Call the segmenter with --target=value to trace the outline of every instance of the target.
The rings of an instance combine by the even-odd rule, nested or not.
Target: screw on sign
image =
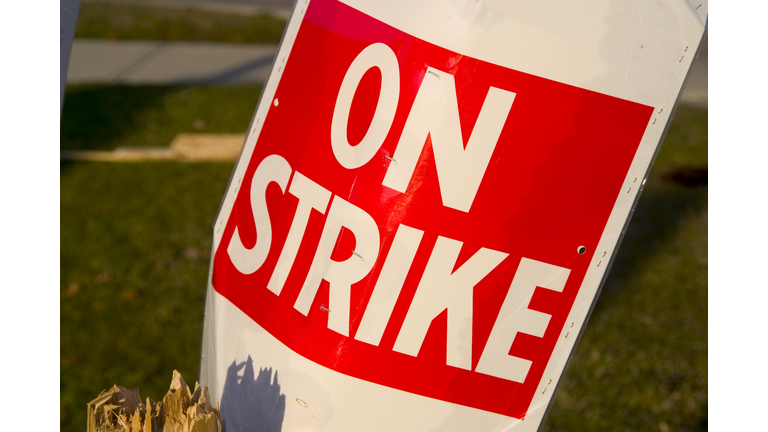
[[[305,402],[287,407],[286,422],[300,426],[301,408],[312,409],[321,394],[333,404],[311,415],[330,429],[365,426],[329,413],[356,411],[367,397],[404,409],[449,410],[486,425],[523,424],[534,408],[536,429],[571,348],[605,269],[597,267],[617,242],[607,228],[627,218],[621,213],[624,190],[647,138],[654,106],[525,73],[441,47],[334,0],[314,0],[295,14],[287,31],[288,59],[271,78],[255,116],[253,140],[246,148],[236,170],[239,188],[228,191],[220,216],[225,228],[216,236],[207,318],[212,321],[208,364],[204,352],[203,375],[214,381],[222,366],[248,355],[279,372],[288,398]],[[390,428],[405,424],[415,430],[419,426],[409,420],[387,419]]]

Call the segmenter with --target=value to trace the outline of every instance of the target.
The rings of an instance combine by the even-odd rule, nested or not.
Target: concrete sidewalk
[[[225,85],[266,82],[277,50],[275,45],[197,42],[118,41],[106,40],[76,39],[73,43],[67,77],[67,84],[95,83],[141,85],[198,84]],[[706,108],[708,104],[708,46],[706,38],[700,55],[694,63],[682,100],[684,103]]]
[[[264,83],[268,78],[278,47],[273,45],[196,42],[119,41],[78,39],[73,42],[67,78],[67,84],[101,83],[106,84],[150,85],[190,84],[223,85],[254,83]],[[71,160],[92,160],[118,162],[150,160],[233,160],[237,157],[245,136],[236,134],[224,136],[202,135],[179,136],[170,147],[157,149],[137,148],[128,148],[107,152],[62,151],[61,158]],[[706,40],[701,53],[695,62],[681,101],[685,104],[704,108],[708,108],[708,64]]]
[[[74,39],[67,76],[66,84],[100,83],[109,84],[156,85],[179,84],[219,84],[262,83],[266,81],[271,70],[271,66],[277,51],[277,45],[194,42],[122,41],[81,39]]]

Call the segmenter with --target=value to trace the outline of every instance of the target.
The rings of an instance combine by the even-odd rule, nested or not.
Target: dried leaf
[[[163,400],[153,404],[147,397],[146,404],[142,404],[138,389],[129,389],[116,385],[108,390],[103,391],[93,400],[87,404],[88,417],[87,432],[224,432],[223,419],[218,409],[211,405],[210,393],[207,387],[203,387],[196,383],[194,394],[190,393],[189,388],[180,373],[174,371],[171,386]]]

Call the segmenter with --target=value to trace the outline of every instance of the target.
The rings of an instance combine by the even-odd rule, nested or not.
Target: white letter
[[[300,199],[286,240],[273,273],[266,287],[279,296],[284,285],[295,259],[309,219],[312,208],[324,215],[332,194],[324,188],[297,171],[294,175],[289,191],[293,195]]]
[[[401,224],[398,228],[376,284],[355,337],[355,339],[374,345],[378,345],[382,337],[403,285],[405,279],[408,273],[424,232]]]
[[[445,206],[468,212],[473,202],[514,100],[516,93],[490,87],[465,150],[462,137],[454,77],[429,66],[415,99],[393,157],[397,162],[389,165],[383,184],[400,192],[405,192],[410,181],[426,140],[430,135],[442,200]]]
[[[289,164],[283,157],[273,154],[263,159],[254,174],[251,182],[250,199],[257,237],[256,243],[252,249],[246,249],[243,244],[237,227],[236,227],[227,249],[228,254],[233,264],[238,271],[244,274],[251,274],[258,270],[265,261],[270,249],[272,234],[265,194],[269,182],[276,182],[284,192],[291,175],[292,169]]]
[[[294,305],[297,310],[306,316],[323,278],[330,283],[328,328],[345,336],[349,336],[349,325],[351,285],[359,281],[368,274],[377,258],[380,244],[379,230],[373,218],[364,211],[339,197],[335,196],[330,208],[317,250],[305,281]],[[354,254],[344,261],[338,262],[331,259],[334,248],[341,231],[342,226],[347,228],[354,234],[356,242]]]
[[[524,382],[532,363],[531,361],[508,355],[517,333],[521,332],[543,338],[551,317],[547,314],[527,309],[536,288],[540,287],[560,292],[561,293],[571,270],[529,259],[522,258],[478,364],[475,371],[516,382]]]
[[[337,98],[331,124],[331,142],[334,155],[342,166],[348,169],[358,168],[368,162],[382,145],[391,126],[396,110],[399,97],[400,82],[398,61],[392,50],[386,45],[382,43],[374,43],[366,48],[358,55],[350,66],[342,82]],[[347,127],[350,109],[356,90],[364,74],[372,67],[378,67],[382,77],[381,88],[375,112],[369,128],[361,142],[354,146],[348,142]]]
[[[414,356],[418,354],[430,325],[434,318],[448,308],[446,364],[465,369],[470,370],[472,357],[472,331],[473,287],[509,255],[508,254],[483,248],[478,251],[458,269],[452,272],[462,246],[462,242],[444,237],[438,238],[393,349],[399,352]]]

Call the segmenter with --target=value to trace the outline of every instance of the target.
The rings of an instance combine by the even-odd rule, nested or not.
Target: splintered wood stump
[[[127,389],[118,385],[114,385],[87,404],[87,432],[224,432],[223,421],[219,410],[211,405],[208,387],[201,387],[197,382],[192,393],[179,372],[174,371],[171,387],[161,402],[153,403],[148,397],[143,404],[138,389]]]

